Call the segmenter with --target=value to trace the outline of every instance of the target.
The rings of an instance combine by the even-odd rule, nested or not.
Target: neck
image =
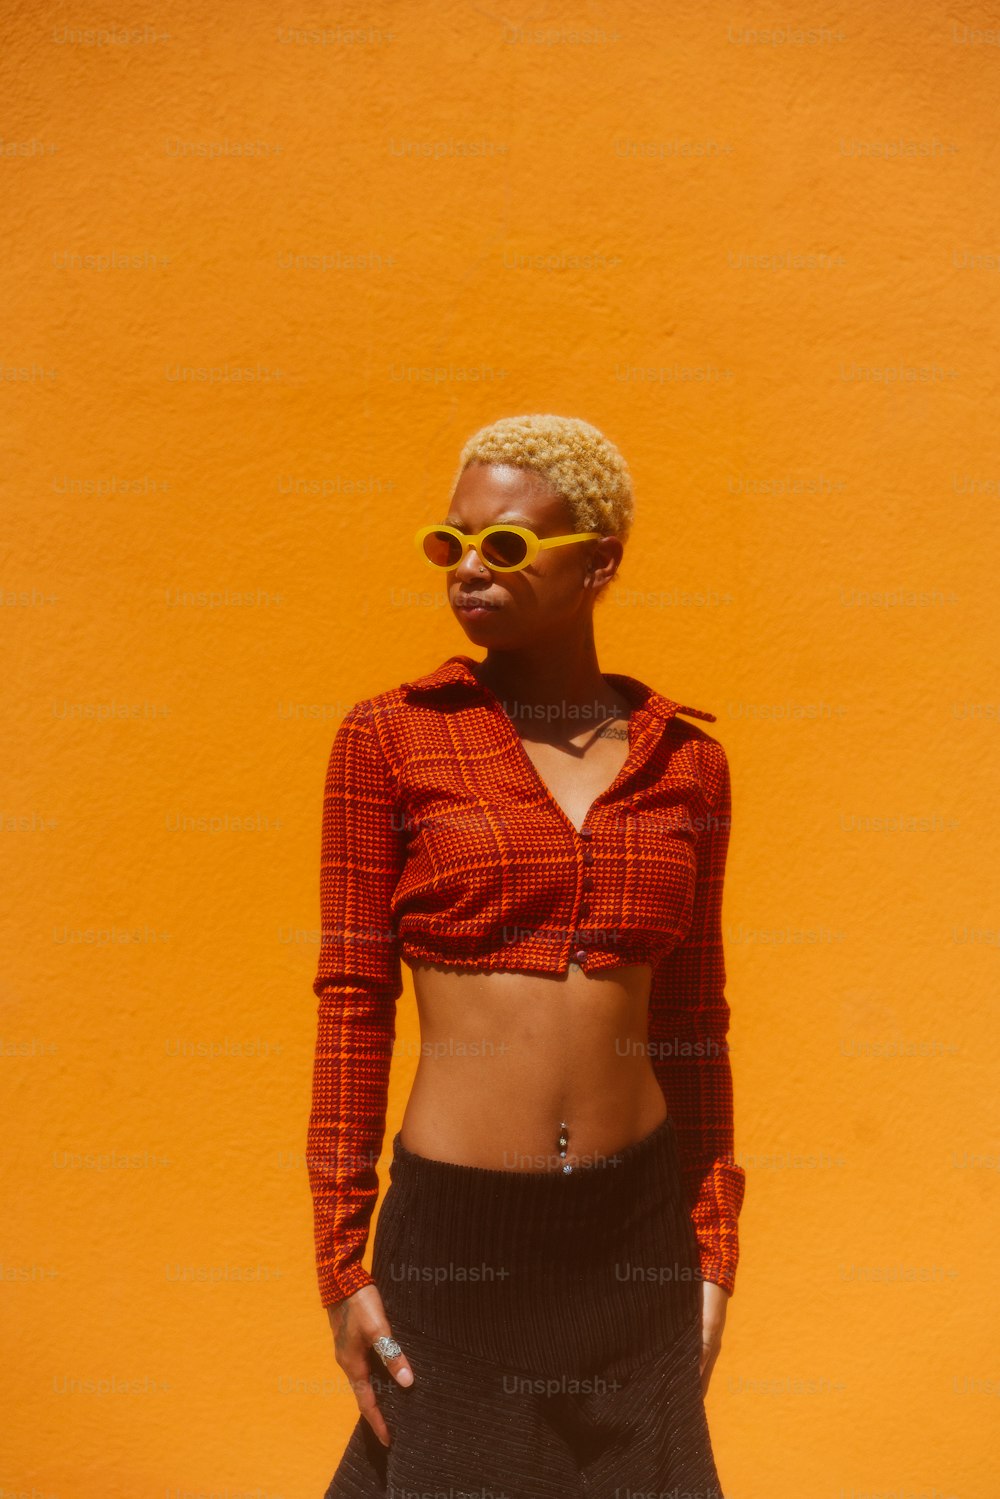
[[[485,660],[474,665],[476,678],[500,699],[512,717],[518,708],[528,714],[541,709],[548,721],[557,722],[571,715],[579,722],[579,709],[588,709],[592,714],[602,709],[607,716],[626,715],[632,710],[629,701],[606,681],[599,667],[593,635],[581,640],[541,644],[509,650],[488,650]]]

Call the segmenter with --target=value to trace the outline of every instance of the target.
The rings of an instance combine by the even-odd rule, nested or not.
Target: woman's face
[[[539,639],[539,635],[565,627],[574,617],[591,611],[597,595],[617,570],[624,548],[617,537],[603,537],[541,550],[530,565],[515,572],[491,571],[474,548],[468,547],[456,568],[446,574],[449,602],[467,635],[475,644],[508,648]],[[513,465],[472,463],[464,470],[453,493],[450,508],[442,520],[469,535],[490,525],[508,522],[530,528],[540,538],[570,534],[577,530],[567,504],[539,473]],[[469,609],[475,603],[486,607]]]

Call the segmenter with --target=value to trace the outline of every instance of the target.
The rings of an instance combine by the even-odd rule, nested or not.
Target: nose
[[[466,546],[462,556],[454,571],[454,575],[458,578],[474,579],[483,576],[488,570],[480,558],[478,553],[470,543]]]

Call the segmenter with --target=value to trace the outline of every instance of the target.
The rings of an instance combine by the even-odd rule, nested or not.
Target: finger
[[[377,1402],[370,1378],[365,1375],[352,1383],[360,1414],[369,1424],[380,1442],[387,1447],[391,1444],[388,1428]]]
[[[707,1396],[708,1388],[719,1353],[718,1347],[709,1350],[705,1347],[704,1351],[709,1355],[703,1360],[701,1372],[702,1399]]]
[[[380,1358],[386,1369],[397,1381],[401,1386],[410,1386],[414,1381],[414,1373],[403,1351],[396,1355],[383,1357],[377,1348],[373,1348],[375,1356]],[[392,1338],[391,1330],[387,1325],[378,1336]]]

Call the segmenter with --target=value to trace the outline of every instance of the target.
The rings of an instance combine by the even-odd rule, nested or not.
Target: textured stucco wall
[[[994,1499],[984,1434],[996,1405],[996,1343],[984,1315],[997,1228],[995,847],[997,442],[996,7],[557,6],[400,4],[355,12],[229,2],[220,7],[8,7],[3,59],[5,532],[7,959],[2,1038],[8,1105],[4,1246],[4,1410],[2,1490],[105,1499],[164,1491],[318,1495],[355,1419],[317,1299],[303,1154],[314,1017],[320,795],[329,742],[345,707],[466,647],[409,538],[441,509],[461,441],[493,416],[541,409],[586,416],[619,443],[634,469],[639,515],[617,591],[599,614],[600,661],[716,714],[733,770],[734,824],[725,909],[739,1154],[748,1176],[738,1287],[708,1402],[719,1465],[733,1499],[909,1494]],[[401,1057],[388,1129],[397,1127],[413,1062]],[[416,1036],[410,992],[400,1004],[400,1046],[410,1057]]]

